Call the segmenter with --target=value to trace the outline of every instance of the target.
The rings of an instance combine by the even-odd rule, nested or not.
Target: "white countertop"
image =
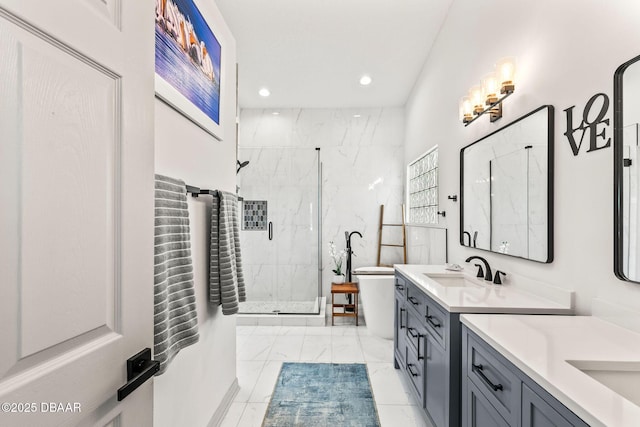
[[[620,395],[574,366],[596,366],[592,369],[606,369],[607,364],[622,362],[631,371],[640,372],[640,334],[592,316],[542,316],[520,315],[482,315],[466,314],[461,316],[461,322],[482,338],[526,374],[592,427],[601,426],[615,427],[640,426],[640,407]]]
[[[565,304],[547,299],[524,291],[509,285],[497,285],[481,280],[477,280],[478,286],[456,287],[441,286],[437,281],[439,277],[465,277],[473,281],[477,279],[462,272],[446,270],[442,265],[421,265],[399,264],[394,266],[396,270],[409,279],[437,302],[450,312],[468,313],[557,314],[573,314],[573,309],[569,301]]]

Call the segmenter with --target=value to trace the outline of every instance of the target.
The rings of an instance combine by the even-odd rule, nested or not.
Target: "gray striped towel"
[[[186,187],[183,181],[155,174],[155,236],[154,259],[154,359],[160,361],[160,370],[156,375],[162,374],[179,351],[199,340],[196,306],[190,245],[189,222],[186,194]]]
[[[218,191],[218,196],[213,198],[211,221],[210,288],[210,302],[216,305],[222,305],[222,314],[227,315],[238,313],[238,303],[246,300],[245,287],[242,268],[239,233],[238,204],[237,196],[233,193]]]

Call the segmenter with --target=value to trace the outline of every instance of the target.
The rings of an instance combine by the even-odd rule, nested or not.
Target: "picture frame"
[[[224,41],[217,37],[193,0],[156,0],[155,43],[155,93],[158,98],[218,140],[224,140],[224,130],[222,116],[223,83],[225,82],[223,56]]]

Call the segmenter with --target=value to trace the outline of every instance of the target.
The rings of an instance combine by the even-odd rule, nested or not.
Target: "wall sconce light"
[[[469,96],[466,96],[461,99],[460,104],[460,119],[463,123],[467,124],[473,120],[473,108]]]
[[[491,123],[502,117],[502,102],[515,91],[515,77],[516,63],[514,57],[507,57],[499,60],[496,65],[495,71],[484,76],[481,81],[480,85],[473,86],[470,90],[468,96],[462,98],[460,102],[460,120],[467,126],[488,111]]]

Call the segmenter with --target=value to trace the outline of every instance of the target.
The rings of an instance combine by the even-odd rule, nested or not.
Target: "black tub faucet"
[[[493,279],[493,275],[491,269],[487,260],[479,256],[471,256],[466,259],[465,262],[469,262],[474,259],[475,259],[479,260],[483,262],[485,267],[485,272],[484,280],[488,281],[492,281]]]
[[[361,238],[363,237],[361,233],[357,231],[354,231],[350,233],[347,231],[345,231],[346,246],[347,258],[346,271],[347,277],[346,275],[347,282],[351,282],[352,276],[351,272],[352,256],[353,253],[351,247],[351,238],[353,234],[357,234]]]

